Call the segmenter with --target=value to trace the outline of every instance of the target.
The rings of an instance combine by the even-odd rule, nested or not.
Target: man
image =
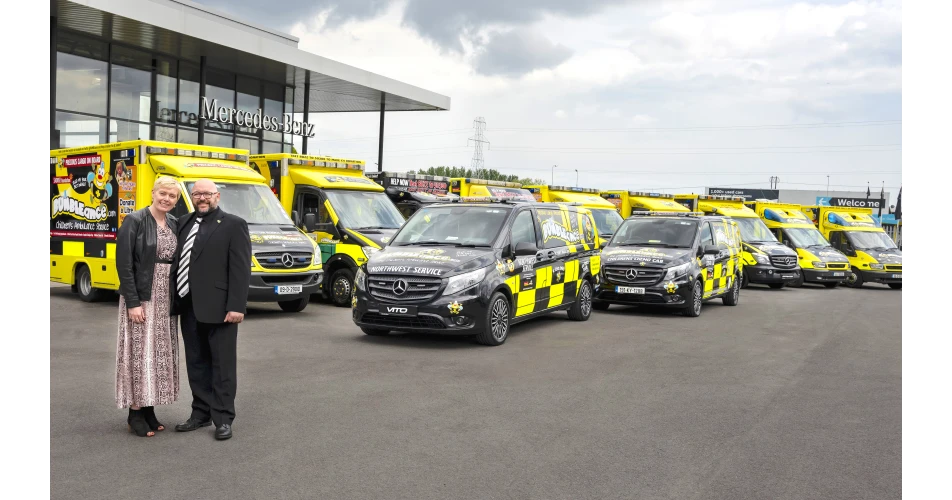
[[[171,273],[173,300],[173,314],[180,314],[189,383],[193,396],[191,417],[175,427],[176,431],[191,431],[214,423],[216,440],[232,438],[231,426],[235,417],[234,402],[237,384],[236,355],[238,324],[243,321],[250,282],[251,246],[249,231],[246,221],[219,208],[220,194],[214,182],[203,178],[195,183],[191,193],[194,212],[182,218],[178,227],[178,247]]]

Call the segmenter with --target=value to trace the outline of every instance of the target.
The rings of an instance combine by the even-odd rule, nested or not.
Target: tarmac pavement
[[[514,326],[505,345],[487,348],[465,338],[400,335],[368,337],[353,325],[349,309],[314,301],[301,313],[286,313],[269,304],[254,304],[239,329],[237,412],[232,440],[215,442],[212,427],[177,434],[172,427],[188,416],[191,396],[180,346],[180,398],[174,405],[155,408],[167,430],[142,439],[127,431],[126,412],[115,407],[115,360],[118,301],[85,304],[66,287],[51,284],[51,497],[89,499],[203,498],[430,499],[896,499],[901,497],[901,291],[871,284],[860,290],[814,287],[774,290],[754,285],[743,290],[736,308],[708,302],[699,318],[616,306],[581,323],[569,321],[564,311]]]

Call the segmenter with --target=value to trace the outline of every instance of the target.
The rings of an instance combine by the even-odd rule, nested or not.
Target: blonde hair
[[[178,195],[179,190],[178,187],[178,183],[175,179],[171,177],[164,176],[162,177],[158,177],[155,181],[152,190],[154,192],[162,188],[174,188]]]

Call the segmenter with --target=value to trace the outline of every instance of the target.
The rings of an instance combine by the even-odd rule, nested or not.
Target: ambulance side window
[[[179,198],[176,204],[173,208],[169,213],[178,219],[180,219],[188,214],[189,212],[188,208],[187,208],[184,195],[180,194]]]
[[[301,192],[300,196],[301,216],[303,221],[304,215],[310,213],[316,214],[318,219],[318,223],[328,223],[332,222],[330,218],[329,214],[324,206],[323,198],[318,193],[310,192]]]

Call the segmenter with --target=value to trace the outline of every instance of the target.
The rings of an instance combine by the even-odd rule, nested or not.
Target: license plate
[[[841,277],[845,276],[845,272],[834,272],[833,275],[835,277]]]
[[[381,306],[379,312],[384,315],[395,316],[417,316],[417,306]]]
[[[645,288],[633,287],[616,286],[615,289],[616,293],[629,294],[645,294]]]
[[[902,275],[900,274],[892,274],[892,278],[895,279],[901,279],[902,277]]]
[[[280,285],[274,287],[275,293],[280,295],[287,294],[292,294],[301,293],[303,289],[303,285]]]

